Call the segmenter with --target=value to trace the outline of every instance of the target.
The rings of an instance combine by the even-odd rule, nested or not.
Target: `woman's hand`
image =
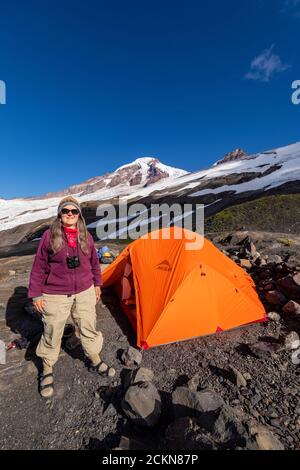
[[[36,309],[40,314],[45,313],[45,307],[44,309],[45,304],[45,300],[43,298],[39,298],[41,299],[38,299],[34,301],[33,300],[33,304]]]
[[[101,290],[100,286],[95,286],[96,301],[96,305],[99,301],[101,296]]]

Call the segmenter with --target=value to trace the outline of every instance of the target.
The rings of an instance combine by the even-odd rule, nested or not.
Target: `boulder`
[[[294,301],[300,300],[300,286],[295,283],[293,277],[289,276],[287,276],[277,280],[276,285],[277,285],[277,289],[281,291],[285,296],[291,300],[296,300]]]
[[[218,440],[219,444],[219,448],[231,449],[240,448],[244,448],[246,447],[250,437],[244,423],[247,417],[243,409],[235,409],[229,406],[224,405],[221,410],[213,426],[213,430],[212,430],[214,437]]]
[[[177,419],[168,425],[165,431],[165,438],[163,442],[162,448],[169,450],[184,450],[188,451],[195,450],[207,450],[218,449],[213,438],[210,434],[204,432],[196,418],[187,417],[183,417]]]
[[[264,280],[259,283],[260,287],[261,287],[266,291],[274,291],[275,289],[275,284],[272,282]]]
[[[300,341],[299,336],[295,331],[292,331],[286,336],[285,341],[285,348],[288,350],[295,350],[299,348],[300,346]]]
[[[158,423],[161,415],[161,399],[158,391],[152,382],[139,382],[129,387],[126,392],[122,404],[122,408],[127,417],[131,419],[133,423],[145,427],[153,427]]]
[[[141,364],[142,360],[142,353],[138,350],[130,346],[130,347],[123,351],[121,358],[122,363],[126,366],[129,367],[139,366]]]
[[[286,298],[282,293],[276,290],[271,290],[273,291],[266,291],[264,295],[267,302],[272,305],[279,306],[283,305],[285,304],[287,299]]]
[[[268,263],[280,264],[284,261],[283,260],[280,255],[274,254],[270,254],[268,257]]]
[[[196,391],[183,386],[176,388],[172,395],[173,414],[175,418],[188,417],[194,417],[198,418],[200,424],[207,429],[211,429],[224,403],[220,395],[210,390]]]
[[[154,379],[154,374],[152,370],[145,368],[141,367],[141,368],[130,371],[126,376],[124,382],[124,387],[127,388],[131,385],[141,382],[150,382]]]
[[[297,274],[293,276],[293,280],[296,285],[300,287],[300,273],[297,273]]]
[[[274,342],[263,341],[259,341],[257,342],[252,344],[248,346],[251,352],[256,356],[260,358],[267,358],[271,355],[279,351],[281,348],[280,344],[274,341]]]
[[[275,435],[265,427],[263,426],[257,426],[257,429],[255,435],[255,439],[257,446],[259,450],[284,450],[284,446],[283,445]]]
[[[293,268],[300,265],[300,255],[291,255],[286,263],[286,264],[289,268]]]
[[[200,384],[200,376],[197,374],[196,374],[187,382],[187,386],[190,390],[197,391]]]
[[[260,280],[262,280],[271,279],[272,277],[272,273],[270,269],[266,268],[263,268],[259,270],[258,275]]]
[[[280,322],[281,318],[279,314],[276,312],[270,312],[266,315],[268,315],[268,319],[277,323]]]
[[[283,312],[286,316],[292,315],[300,315],[300,305],[296,302],[292,300],[285,304],[282,310]]]

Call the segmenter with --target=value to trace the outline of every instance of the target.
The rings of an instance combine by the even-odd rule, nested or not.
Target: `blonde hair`
[[[60,212],[58,212],[57,216],[53,223],[51,224],[50,229],[50,244],[54,254],[58,252],[62,247],[63,243],[63,225]],[[89,251],[88,232],[85,221],[80,210],[79,217],[77,223],[78,235],[78,239],[81,249],[85,255],[88,255]],[[70,196],[65,196],[60,202],[58,208],[64,203],[70,203],[70,205],[74,204],[80,208],[80,204],[74,197]]]

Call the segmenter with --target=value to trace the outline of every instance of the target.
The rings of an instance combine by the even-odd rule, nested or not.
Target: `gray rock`
[[[233,375],[237,387],[246,387],[247,385],[247,381],[241,372],[233,366],[231,365],[229,365],[229,369]]]
[[[257,261],[259,266],[265,266],[267,263],[266,259],[262,258],[259,258]]]
[[[242,258],[241,260],[240,258],[240,266],[245,269],[251,269],[252,265],[251,261],[250,261],[247,259]]]
[[[285,296],[291,300],[295,300],[296,301],[300,300],[300,286],[296,284],[291,276],[286,276],[286,277],[278,279],[276,283],[278,290],[280,290]]]
[[[128,350],[124,350],[122,355],[121,360],[124,365],[128,367],[138,366],[141,364],[142,360],[142,353],[138,350],[130,346],[126,349]]]
[[[249,236],[247,236],[246,239],[245,239],[238,243],[240,246],[242,243],[242,248],[241,246],[240,252],[246,255],[246,256],[248,255],[252,257],[255,256],[256,252],[257,252],[255,244],[253,242]]]
[[[256,406],[262,399],[261,395],[257,393],[258,394],[256,394],[252,397],[251,397],[250,401],[252,406]]]
[[[261,255],[259,252],[257,252],[252,256],[252,260],[257,263]]]
[[[211,435],[204,433],[196,418],[187,417],[183,417],[177,419],[168,425],[165,432],[165,437],[162,448],[170,450],[184,450],[188,451],[195,450],[209,450],[217,448],[215,443]]]
[[[249,438],[248,433],[243,423],[247,418],[246,414],[241,407],[232,408],[224,404],[213,426],[213,434],[218,441],[222,443],[226,443],[229,448],[245,447]]]
[[[287,299],[286,298],[282,293],[276,290],[273,290],[265,292],[265,298],[269,304],[270,303],[272,305],[280,306],[285,304]]]
[[[197,392],[186,387],[177,387],[172,396],[173,414],[175,418],[188,417],[194,417],[198,418],[201,425],[207,429],[210,429],[215,421],[224,403],[224,402],[220,396],[214,392],[209,390],[205,390]]]
[[[102,415],[103,417],[107,417],[109,416],[111,417],[119,415],[116,409],[112,403],[110,403],[104,411]]]
[[[296,302],[292,300],[289,301],[289,302],[285,304],[282,310],[285,315],[300,315],[300,305]]]
[[[187,386],[190,390],[197,391],[198,388],[200,383],[200,376],[197,374],[196,374],[187,382]]]
[[[252,379],[252,375],[251,377],[250,373],[246,373],[248,372],[244,373],[243,374],[244,378],[248,381],[250,381]]]
[[[266,413],[268,417],[275,419],[273,418],[279,418],[279,416],[276,410],[273,406],[269,406]]]
[[[297,273],[297,274],[293,276],[293,280],[296,285],[299,286],[300,286],[300,273]]]
[[[300,341],[299,336],[295,331],[291,331],[285,338],[285,348],[288,350],[295,350],[299,348],[300,346]]]
[[[127,417],[131,419],[135,424],[146,427],[153,427],[158,423],[161,413],[161,399],[159,393],[154,385],[150,382],[140,382],[130,386],[126,392],[122,403],[122,407]]]
[[[283,260],[280,255],[274,254],[270,254],[268,257],[268,263],[272,263],[279,264],[283,262]]]
[[[150,382],[154,379],[154,374],[152,370],[145,368],[141,367],[141,368],[130,371],[126,376],[124,382],[124,387],[127,388],[131,385],[132,385],[139,382]]]
[[[275,342],[260,341],[253,344],[249,345],[248,346],[251,352],[255,355],[260,358],[267,358],[271,355],[279,351],[281,348],[280,344]]]
[[[298,266],[300,263],[300,256],[298,255],[291,255],[286,263],[288,267],[293,268],[296,266]]]
[[[284,446],[283,445],[275,435],[265,427],[263,426],[257,426],[257,431],[255,435],[256,444],[257,444],[259,450],[284,450]]]
[[[268,315],[268,319],[277,323],[280,322],[281,318],[279,314],[276,312],[269,312]]]

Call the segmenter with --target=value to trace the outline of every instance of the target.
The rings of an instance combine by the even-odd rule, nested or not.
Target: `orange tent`
[[[256,292],[253,280],[243,269],[220,251],[209,241],[199,234],[176,227],[162,229],[143,236],[127,246],[111,265],[103,272],[103,287],[113,286],[120,298],[123,309],[137,333],[137,345],[143,349],[164,344],[175,342],[234,328],[249,323],[266,320],[266,312]],[[193,242],[197,243],[196,249],[189,249]]]

